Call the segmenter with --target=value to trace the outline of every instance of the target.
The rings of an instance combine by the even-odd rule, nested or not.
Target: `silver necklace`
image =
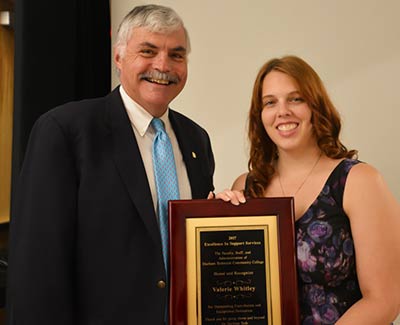
[[[316,161],[309,172],[306,176],[305,178],[296,190],[294,194],[293,193],[293,198],[297,194],[306,182],[310,176],[320,160],[322,155],[322,152],[321,152]],[[278,178],[280,186],[283,196],[286,196],[286,194],[282,185],[281,179],[279,171],[278,172]]]

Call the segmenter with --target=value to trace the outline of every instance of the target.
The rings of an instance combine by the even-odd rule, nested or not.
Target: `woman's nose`
[[[278,103],[278,115],[281,116],[287,116],[291,114],[291,112],[288,103],[285,101],[283,101]]]

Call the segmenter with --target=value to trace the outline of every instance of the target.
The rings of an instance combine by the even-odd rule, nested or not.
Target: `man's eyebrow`
[[[155,48],[153,49],[157,48],[157,46],[149,42],[144,42],[140,43],[140,46],[145,47],[146,47]]]
[[[171,51],[176,52],[185,52],[187,51],[185,47],[181,46],[177,46],[177,47],[171,49]]]
[[[153,49],[157,49],[158,47],[152,43],[148,42],[143,42],[139,44],[142,47],[148,47]],[[170,50],[170,51],[175,52],[182,52],[186,53],[187,51],[185,47],[183,46],[178,46],[171,49]]]

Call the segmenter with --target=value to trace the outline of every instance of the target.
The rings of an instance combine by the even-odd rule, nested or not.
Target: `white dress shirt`
[[[152,157],[152,146],[155,133],[152,127],[149,127],[152,120],[153,116],[142,107],[130,98],[121,85],[119,89],[124,104],[132,126],[139,148],[146,172],[152,196],[154,207],[158,217],[157,200],[157,196]],[[185,164],[174,132],[168,117],[169,109],[159,118],[164,122],[166,131],[171,141],[174,155],[177,173],[180,196],[180,199],[190,199],[192,198],[190,185]]]

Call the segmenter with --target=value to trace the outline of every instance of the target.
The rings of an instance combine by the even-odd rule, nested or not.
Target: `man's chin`
[[[143,108],[147,111],[152,115],[156,117],[159,117],[163,115],[167,109],[172,99],[170,100],[148,100],[143,103],[142,104]]]

